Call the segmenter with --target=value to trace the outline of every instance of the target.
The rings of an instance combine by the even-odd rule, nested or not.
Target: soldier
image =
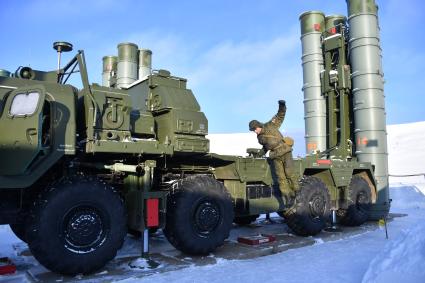
[[[299,188],[297,176],[294,173],[294,164],[292,154],[292,146],[285,143],[284,139],[279,129],[284,119],[286,112],[286,104],[285,100],[278,100],[279,108],[277,114],[268,122],[264,124],[256,120],[252,120],[249,124],[250,131],[254,131],[257,135],[258,142],[263,146],[264,153],[270,150],[269,157],[272,161],[282,195],[285,199],[285,203],[289,206],[292,206],[295,196],[295,191]]]

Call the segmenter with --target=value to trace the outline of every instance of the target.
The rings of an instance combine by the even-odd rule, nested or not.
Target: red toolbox
[[[256,245],[273,242],[274,240],[275,242],[276,238],[274,235],[263,234],[259,234],[259,235],[248,236],[244,236],[238,237],[237,241],[240,243],[241,243],[249,245]]]
[[[10,259],[6,257],[2,257],[1,259],[0,257],[0,275],[13,274],[16,272],[16,266],[12,263]]]

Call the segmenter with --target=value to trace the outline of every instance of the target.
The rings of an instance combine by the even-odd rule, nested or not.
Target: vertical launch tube
[[[341,15],[329,15],[325,17],[325,30],[329,32],[332,28],[336,27],[342,24],[343,25],[345,26],[347,20],[345,16]]]
[[[300,15],[302,51],[303,82],[304,102],[305,133],[306,151],[308,154],[315,150],[326,151],[326,101],[321,92],[320,74],[323,70],[323,60],[321,38],[322,33],[325,27],[325,17],[323,13],[319,11],[309,11]]]
[[[131,43],[122,43],[118,45],[118,52],[117,75],[117,88],[123,88],[128,86],[132,83],[138,79],[138,45]]]
[[[388,160],[385,105],[383,83],[384,85],[382,68],[379,29],[377,13],[378,8],[373,0],[346,0],[348,5],[349,41],[349,48],[352,73],[352,86],[354,119],[355,153],[359,161],[364,162],[371,162],[375,167],[375,176],[378,182],[377,189],[377,202],[372,208],[371,215],[371,219],[376,219],[387,215],[390,207],[389,199],[388,176]]]
[[[151,74],[152,64],[152,51],[147,49],[139,49],[139,65],[138,78],[139,80],[142,79]]]
[[[104,56],[102,60],[103,60],[103,64],[102,81],[102,85],[107,87],[111,87],[112,85],[112,78],[116,76],[117,70],[117,56]]]

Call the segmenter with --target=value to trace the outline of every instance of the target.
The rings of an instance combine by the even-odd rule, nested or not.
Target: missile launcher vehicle
[[[209,152],[208,121],[191,90],[187,88],[187,80],[173,75],[167,70],[151,70],[152,52],[131,43],[118,44],[118,56],[104,56],[103,62],[102,85],[89,83],[84,52],[80,50],[65,66],[61,67],[61,54],[73,50],[72,43],[55,42],[53,46],[58,54],[58,67],[52,71],[34,70],[28,67],[19,67],[13,74],[2,69],[0,76],[0,224],[9,224],[16,235],[28,244],[31,252],[39,262],[52,271],[68,275],[92,273],[102,267],[117,254],[127,233],[139,233],[143,239],[143,255],[148,253],[149,230],[161,228],[169,241],[177,249],[188,254],[207,254],[222,245],[234,223],[248,224],[264,213],[278,212],[295,234],[303,236],[314,235],[337,220],[345,225],[360,225],[368,219],[385,216],[389,210],[386,163],[385,118],[376,7],[373,1],[349,0],[349,33],[345,17],[326,17],[320,12],[308,12],[300,16],[302,33],[307,156],[294,160],[300,186],[293,206],[289,207],[281,196],[268,160],[256,149],[247,149],[248,157],[218,155]],[[66,82],[77,73],[81,76],[82,89],[78,89]],[[365,54],[375,56],[373,62],[365,62]]]

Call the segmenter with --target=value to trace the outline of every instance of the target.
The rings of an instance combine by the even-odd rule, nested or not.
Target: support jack
[[[161,264],[151,259],[149,252],[149,229],[146,228],[142,234],[142,249],[141,258],[135,260],[129,263],[130,268],[149,269],[153,269],[157,268]]]
[[[336,210],[332,210],[332,221],[331,226],[328,227],[324,229],[327,232],[342,232],[342,230],[337,223],[337,221]]]

